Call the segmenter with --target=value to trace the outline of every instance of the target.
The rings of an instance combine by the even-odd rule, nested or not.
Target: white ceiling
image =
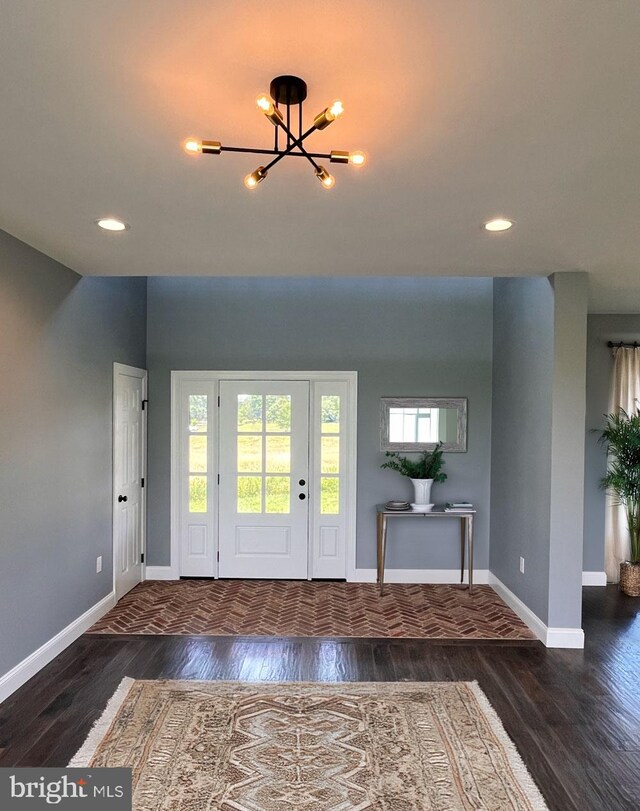
[[[243,0],[1,0],[0,15],[0,227],[85,275],[519,275],[584,270],[591,274],[591,311],[640,312],[640,4],[635,0],[449,0],[304,2]],[[363,170],[337,165],[335,189],[325,192],[302,159],[283,160],[254,192],[246,191],[241,179],[260,162],[253,155],[186,156],[179,145],[187,135],[221,140],[224,144],[271,147],[274,131],[255,106],[255,96],[279,73],[297,73],[309,83],[307,120],[337,96],[345,102],[345,117],[307,141],[315,151],[364,148],[371,160]],[[110,213],[131,222],[131,231],[117,235],[101,232],[92,221]],[[491,236],[480,229],[481,222],[500,213],[518,221],[513,231]]]

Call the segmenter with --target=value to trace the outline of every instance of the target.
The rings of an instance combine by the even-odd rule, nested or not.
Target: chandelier
[[[227,146],[218,141],[187,139],[184,144],[185,151],[191,155],[203,154],[218,155],[223,152],[247,153],[272,156],[271,160],[260,166],[245,177],[244,184],[249,189],[255,189],[265,178],[272,167],[285,157],[297,157],[306,159],[312,166],[316,176],[324,188],[331,189],[335,184],[335,178],[318,160],[326,160],[338,164],[349,164],[356,167],[362,167],[367,159],[362,151],[333,150],[327,153],[309,152],[303,143],[315,130],[323,130],[343,114],[344,110],[341,100],[336,100],[315,117],[311,126],[303,132],[303,103],[307,96],[307,84],[296,76],[284,75],[274,78],[270,85],[270,95],[262,94],[257,98],[257,106],[275,127],[274,149],[263,149]],[[297,116],[297,136],[294,132]]]

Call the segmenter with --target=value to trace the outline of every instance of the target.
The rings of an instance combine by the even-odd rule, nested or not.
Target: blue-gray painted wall
[[[586,387],[587,277],[585,273],[557,273],[549,278],[494,279],[494,323],[490,570],[550,628],[579,628],[581,624],[581,591],[583,548],[584,487],[582,477],[584,466],[584,436]],[[524,573],[519,570],[520,557],[524,558]]]
[[[587,343],[587,386],[586,409],[584,535],[584,554],[583,567],[585,571],[604,571],[605,496],[599,484],[606,471],[606,455],[603,447],[598,442],[598,434],[592,429],[601,429],[609,406],[609,398],[613,361],[611,351],[607,346],[607,341],[640,342],[640,315],[589,315],[588,320]]]
[[[549,603],[551,427],[554,345],[554,291],[548,278],[494,279],[493,388],[491,490],[491,535],[490,570],[543,621],[547,623]],[[519,573],[519,556],[525,557],[525,576]]]
[[[469,398],[469,441],[467,454],[446,454],[447,483],[433,487],[436,501],[469,498],[479,507],[475,566],[488,569],[492,350],[492,281],[487,279],[281,279],[163,278],[148,279],[148,360],[150,395],[149,426],[148,557],[150,565],[169,565],[170,550],[170,370],[356,370],[359,374],[358,411],[358,464],[357,567],[375,568],[375,504],[391,497],[410,498],[411,483],[394,472],[379,470],[384,457],[379,448],[379,401],[382,396],[464,396]],[[389,568],[456,568],[459,564],[459,528],[452,522],[444,521],[427,529],[405,521],[390,530]]]
[[[0,674],[6,672],[112,591],[112,365],[114,361],[145,367],[146,279],[82,277],[0,230],[0,455]],[[103,555],[103,571],[96,575],[96,556]]]
[[[551,628],[582,628],[582,581],[584,502],[584,429],[586,417],[586,372],[588,275],[583,272],[554,273],[550,278],[554,291],[554,341],[551,431],[552,445],[550,486],[551,490],[550,523],[549,607],[547,624]]]

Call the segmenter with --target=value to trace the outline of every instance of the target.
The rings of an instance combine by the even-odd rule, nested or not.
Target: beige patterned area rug
[[[124,680],[70,766],[121,766],[133,768],[134,811],[400,811],[472,811],[543,811],[547,806],[483,692],[474,682],[290,684],[180,681],[144,681]]]

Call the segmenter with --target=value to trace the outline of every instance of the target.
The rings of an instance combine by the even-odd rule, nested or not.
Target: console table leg
[[[377,513],[377,518],[377,583],[381,583],[381,573],[382,551],[382,521],[383,517],[381,513]]]
[[[472,592],[473,588],[473,558],[474,536],[474,517],[470,514],[467,518],[468,526],[469,552],[469,591]]]
[[[387,519],[387,517],[382,513],[381,536],[381,554],[380,577],[380,594],[382,597],[384,586],[384,575],[386,552]]]
[[[466,533],[466,518],[461,518],[460,524],[461,536],[461,578],[460,582],[463,583],[464,577],[465,555]]]

